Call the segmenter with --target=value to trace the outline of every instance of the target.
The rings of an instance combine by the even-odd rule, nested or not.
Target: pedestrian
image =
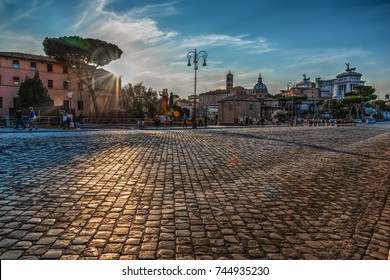
[[[71,124],[73,121],[73,115],[70,111],[67,115],[67,121],[66,119],[67,124],[67,128],[71,129],[70,128],[72,127]]]
[[[170,117],[169,120],[169,126],[172,127],[173,125],[173,117]]]
[[[67,125],[67,114],[65,110],[63,111],[62,112],[62,123],[63,129],[66,129]]]
[[[34,127],[37,131],[38,127],[35,122],[37,118],[36,115],[36,114],[33,107],[30,107],[29,121],[28,126],[29,126],[29,130],[31,131],[33,127]]]
[[[18,109],[18,110],[15,116],[16,124],[15,128],[13,129],[18,129],[18,126],[20,125],[24,128],[22,129],[26,129],[26,125],[23,122],[22,117],[22,113],[21,109]]]
[[[205,117],[201,116],[198,118],[198,126],[201,126],[199,127],[203,126],[204,118]]]
[[[138,127],[141,129],[145,128],[144,127],[144,122],[143,118],[139,118],[138,121]]]

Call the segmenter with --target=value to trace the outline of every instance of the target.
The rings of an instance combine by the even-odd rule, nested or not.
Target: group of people
[[[62,115],[62,125],[63,129],[68,129],[73,128],[75,127],[73,118],[73,114],[70,112],[68,112],[68,113],[64,110],[61,115]]]
[[[31,131],[34,127],[36,131],[38,128],[37,124],[36,123],[37,117],[35,111],[33,107],[30,107],[29,119],[26,125],[23,121],[23,115],[21,109],[18,109],[15,116],[16,123],[14,129],[18,129],[19,127],[19,125],[23,127],[23,129],[26,129],[28,127],[30,131]]]
[[[19,129],[19,125],[20,126],[24,129],[29,128],[29,130],[35,129],[36,130],[38,129],[37,120],[37,116],[35,111],[33,107],[30,107],[29,118],[27,122],[25,124],[23,121],[23,114],[21,109],[18,109],[15,115],[15,125],[14,129]],[[62,114],[62,125],[63,129],[70,128],[75,128],[74,124],[73,115],[71,112],[67,113],[66,111],[62,111],[61,116]]]
[[[234,120],[233,119],[235,125],[245,126],[252,125],[259,125],[266,124],[266,119],[259,118],[248,116],[238,116],[240,117],[235,117]]]

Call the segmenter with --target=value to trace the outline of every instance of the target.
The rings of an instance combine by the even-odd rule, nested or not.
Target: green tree
[[[373,100],[367,103],[367,105],[371,107],[376,109],[376,118],[380,119],[380,118],[384,117],[383,116],[382,112],[385,111],[388,106],[386,106],[386,102],[382,100]]]
[[[361,96],[351,95],[353,96],[348,96],[339,100],[339,104],[346,106],[349,108],[349,116],[353,115],[352,114],[352,109],[355,109],[356,117],[357,119],[361,118],[359,116],[359,114],[361,110],[362,103],[365,101],[365,97]]]
[[[321,105],[320,109],[323,114],[327,113],[332,115],[332,118],[345,118],[348,116],[350,109],[344,104],[335,99],[328,99],[330,100],[325,100]]]
[[[353,88],[353,92],[351,93],[346,94],[346,97],[348,94],[353,95],[362,96],[366,97],[370,96],[370,99],[376,99],[377,96],[375,94],[374,96],[375,90],[376,89],[371,86],[358,85]]]
[[[42,82],[39,76],[39,72],[37,70],[33,78],[27,76],[21,83],[18,92],[17,97],[17,101],[18,107],[37,107],[51,104],[51,99],[48,94],[48,90],[44,87]]]
[[[46,38],[43,42],[44,50],[47,55],[70,67],[81,83],[87,87],[93,102],[96,117],[100,117],[100,113],[97,101],[96,94],[94,87],[94,73],[97,68],[104,66],[115,60],[120,58],[123,52],[115,45],[98,39],[84,38],[77,36],[72,36],[68,37],[53,38]]]
[[[338,100],[338,104],[348,107],[349,111],[349,117],[353,116],[352,115],[352,111],[354,108],[356,118],[357,118],[361,117],[359,115],[363,108],[368,102],[377,98],[377,97],[374,93],[376,89],[370,86],[369,86],[357,85],[359,86],[355,86],[352,92],[346,93],[344,98]]]
[[[121,89],[121,107],[132,117],[139,118],[152,117],[157,114],[159,114],[160,101],[157,92],[143,85],[142,81],[141,83],[133,84],[129,83]]]
[[[169,108],[173,108],[174,106],[174,97],[173,92],[171,92],[169,98]]]

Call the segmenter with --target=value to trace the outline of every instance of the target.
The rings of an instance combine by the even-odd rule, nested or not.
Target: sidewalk
[[[24,128],[15,129],[11,127],[0,128],[0,133],[20,133],[43,132],[62,132],[83,131],[90,130],[113,129],[121,129],[128,130],[126,129],[135,130],[193,130],[193,128],[189,126],[188,127],[174,126],[176,127],[164,126],[155,127],[157,126],[151,126],[139,128],[137,124],[95,124],[89,123],[87,124],[76,124],[76,128],[69,129],[65,129],[58,127],[40,127],[36,130],[22,129]],[[244,127],[233,126],[215,125],[211,125],[206,127],[202,126],[195,129],[212,129],[235,128],[242,128]],[[247,127],[250,128],[250,126]],[[254,128],[254,126],[251,127]]]

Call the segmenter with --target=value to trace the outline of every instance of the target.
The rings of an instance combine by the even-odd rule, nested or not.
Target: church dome
[[[260,73],[258,80],[258,83],[254,86],[253,90],[254,94],[261,93],[268,93],[268,91],[267,86],[262,82],[262,78]]]

